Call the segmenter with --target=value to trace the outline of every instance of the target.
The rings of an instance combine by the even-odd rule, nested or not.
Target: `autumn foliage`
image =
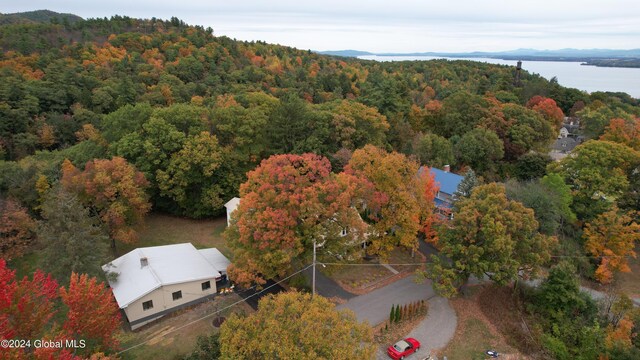
[[[312,154],[298,155],[276,155],[262,161],[259,167],[248,173],[248,180],[240,187],[241,202],[234,215],[232,224],[225,234],[229,244],[234,250],[236,260],[229,270],[236,282],[246,284],[253,282],[262,282],[266,278],[285,274],[290,269],[292,260],[310,251],[314,241],[326,250],[347,251],[359,239],[363,239],[365,228],[356,208],[359,196],[370,193],[372,187],[368,183],[348,174],[333,174],[328,159]],[[348,230],[346,236],[339,236],[344,229]]]
[[[221,359],[231,359],[236,360],[247,359],[370,359],[375,351],[371,329],[367,324],[359,323],[351,310],[336,310],[335,305],[326,298],[293,292],[267,296],[260,300],[258,311],[246,317],[233,316],[222,325],[220,335]]]
[[[0,258],[9,260],[17,256],[21,256],[34,239],[35,225],[35,221],[30,217],[25,208],[15,201],[7,198],[7,200],[0,198]]]
[[[562,110],[558,107],[555,100],[537,95],[536,95],[527,102],[527,106],[543,115],[546,119],[550,121],[559,129],[562,123],[564,118],[564,114]]]
[[[119,310],[111,294],[102,283],[85,275],[72,274],[69,289],[59,288],[57,283],[51,276],[37,270],[31,279],[26,277],[21,280],[16,279],[15,272],[7,267],[5,261],[0,258],[0,339],[39,339],[51,341],[86,340],[85,349],[45,348],[36,349],[31,357],[29,353],[34,348],[0,348],[0,358],[21,359],[33,358],[40,359],[81,359],[78,355],[95,357],[90,354],[98,352],[109,352],[117,349],[118,343],[114,336],[120,324]],[[65,316],[62,326],[52,322],[56,311],[61,311]],[[97,359],[103,355],[95,355]]]
[[[101,283],[85,274],[72,273],[68,290],[63,287],[59,290],[62,301],[68,308],[67,317],[63,327],[66,336],[79,340],[84,339],[103,351],[117,348],[119,342],[112,336],[120,325],[120,316],[117,305],[110,291]]]
[[[618,272],[630,272],[627,257],[636,257],[635,248],[636,242],[640,241],[640,225],[635,222],[631,213],[621,213],[615,205],[612,209],[600,215],[585,226],[583,236],[585,240],[585,248],[590,254],[599,258],[600,263],[595,273],[596,278],[603,283],[610,283],[613,279],[614,274]]]
[[[83,203],[93,208],[98,212],[103,223],[107,225],[112,239],[128,243],[133,242],[137,239],[137,233],[132,227],[143,222],[144,217],[151,207],[145,189],[149,184],[142,173],[138,171],[124,159],[119,157],[115,157],[111,160],[103,159],[97,159],[86,164],[84,171],[80,171],[67,159],[62,165],[62,184],[65,189],[78,193]]]
[[[626,145],[635,150],[640,151],[640,118],[636,118],[633,120],[627,120],[619,118],[613,118],[605,129],[605,133],[599,138],[603,140],[615,142]]]
[[[364,148],[355,151],[345,169],[346,173],[366,179],[374,185],[375,191],[367,207],[367,215],[374,230],[369,238],[372,243],[370,252],[385,256],[395,247],[399,245],[409,249],[416,249],[418,245],[417,236],[421,231],[431,236],[435,214],[434,198],[438,187],[432,176],[426,168],[419,172],[419,164],[402,154],[395,152],[388,153],[384,150],[367,144]]]

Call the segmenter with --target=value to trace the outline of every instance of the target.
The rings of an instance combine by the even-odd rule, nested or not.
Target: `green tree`
[[[42,244],[43,248],[40,255],[42,269],[50,273],[62,284],[67,284],[72,272],[100,278],[104,276],[101,266],[108,259],[108,248],[109,236],[97,218],[91,216],[88,209],[83,206],[76,195],[57,187],[48,192],[41,207],[42,220],[37,230],[39,240]]]
[[[455,199],[460,199],[464,197],[470,197],[474,188],[480,184],[480,180],[477,177],[473,169],[469,168],[464,174],[463,179],[462,179],[453,195]]]
[[[552,174],[541,180],[535,180],[527,182],[522,182],[510,181],[506,183],[507,194],[509,198],[520,202],[527,207],[533,209],[538,222],[540,232],[547,235],[557,235],[564,225],[570,225],[576,221],[576,217],[570,207],[572,200],[570,189],[563,183],[561,178],[556,174]]]
[[[220,350],[220,333],[214,333],[207,336],[199,336],[197,340],[195,350],[188,355],[182,358],[184,360],[215,360],[219,359],[221,355]]]
[[[486,173],[495,168],[494,164],[504,156],[503,144],[495,133],[492,131],[481,128],[477,128],[466,133],[462,137],[455,145],[455,152],[458,163],[464,164],[470,166],[477,171],[482,174]]]
[[[504,186],[496,183],[476,186],[469,198],[463,198],[458,201],[451,226],[444,229],[439,241],[441,253],[433,257],[434,261],[425,275],[433,280],[434,288],[440,293],[446,296],[455,295],[458,286],[463,285],[471,275],[481,278],[487,276],[493,281],[502,285],[517,280],[519,276],[535,276],[542,265],[550,259],[554,239],[540,234],[538,230],[538,224],[531,209],[524,207],[521,203],[507,199]]]
[[[560,175],[572,190],[574,198],[573,209],[580,220],[588,220],[605,211],[622,196],[629,188],[629,175],[640,163],[640,153],[633,150],[621,144],[605,141],[590,140],[580,145],[572,152],[572,156],[567,157],[560,162],[551,164],[549,170]]]
[[[417,138],[414,147],[414,151],[421,164],[430,166],[431,167],[442,168],[446,165],[454,165],[454,159],[453,148],[450,141],[443,137],[433,134],[425,134]]]
[[[530,307],[540,321],[544,333],[541,337],[542,344],[556,359],[594,359],[603,351],[603,345],[604,333],[597,323],[597,308],[595,303],[589,295],[580,291],[578,278],[576,276],[576,269],[569,262],[562,262],[552,268],[547,278],[541,284],[529,301]]]
[[[260,300],[258,311],[245,317],[232,315],[220,328],[221,359],[237,360],[248,359],[367,359],[372,357],[375,351],[371,329],[368,324],[360,324],[350,310],[336,310],[335,305],[323,297],[292,292],[268,296]]]
[[[460,91],[449,96],[444,100],[442,109],[443,119],[435,124],[434,132],[442,137],[449,138],[455,135],[462,136],[471,131],[480,123],[483,118],[489,116],[489,110],[490,104],[485,98],[464,91]]]
[[[161,191],[161,195],[172,198],[181,208],[184,213],[197,218],[210,215],[222,207],[224,203],[222,198],[221,189],[216,179],[215,172],[219,167],[223,157],[222,150],[218,143],[217,138],[205,131],[197,135],[187,138],[182,149],[172,155],[166,170],[158,170],[157,175],[158,185]]]
[[[111,143],[119,140],[128,134],[133,133],[142,129],[142,125],[148,121],[153,111],[152,107],[147,103],[138,103],[134,105],[126,105],[109,114],[104,117],[101,128],[102,129],[102,133],[106,140]]]
[[[518,179],[523,180],[529,180],[543,177],[546,173],[546,167],[552,160],[548,155],[534,152],[530,152],[523,155],[517,160],[515,168],[515,174]]]

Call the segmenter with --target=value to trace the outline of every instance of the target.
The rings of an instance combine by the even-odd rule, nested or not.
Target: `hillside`
[[[59,13],[48,10],[37,10],[26,12],[16,13],[0,14],[0,25],[11,24],[22,24],[45,23],[58,22],[62,23],[65,19],[69,23],[73,23],[84,20],[75,14]]]
[[[273,153],[312,152],[328,157],[339,170],[342,155],[370,143],[405,153],[425,162],[435,154],[439,160],[430,162],[434,166],[453,165],[454,170],[471,165],[489,180],[512,176],[522,156],[531,151],[544,151],[555,137],[556,125],[528,103],[533,96],[548,97],[567,115],[596,99],[607,104],[618,114],[638,114],[637,100],[621,94],[595,94],[591,96],[525,72],[517,78],[513,67],[467,61],[378,62],[330,56],[262,42],[245,42],[214,36],[211,28],[191,26],[178,19],[136,19],[118,15],[108,19],[93,19],[63,24],[11,24],[0,26],[0,47],[4,50],[0,62],[0,156],[11,163],[28,158],[38,162],[36,174],[46,173],[56,182],[61,161],[66,157],[79,167],[93,159],[119,155],[143,170],[152,187],[154,208],[192,217],[204,217],[221,212],[223,200],[235,196],[248,171]],[[189,196],[209,198],[208,202],[197,205],[167,180],[167,171],[179,171],[172,159],[200,131],[207,131],[227,154],[209,175],[200,179],[197,173],[188,176],[204,193],[195,192]],[[478,135],[501,149],[494,160],[463,153],[460,143],[479,141]],[[163,129],[178,142],[168,149],[148,124],[160,118],[172,126]],[[152,153],[140,152],[141,143],[155,148]],[[152,159],[150,153],[164,154],[162,163]],[[7,179],[0,183],[0,192],[9,190]],[[521,133],[509,132],[507,127],[517,125]],[[19,183],[29,187],[33,174]],[[477,133],[475,127],[489,128],[489,133]],[[432,149],[432,140],[440,144]],[[29,196],[32,205],[37,197]]]

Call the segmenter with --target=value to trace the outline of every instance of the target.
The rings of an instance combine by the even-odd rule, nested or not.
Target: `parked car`
[[[407,356],[412,354],[417,351],[420,347],[420,342],[413,338],[407,338],[397,342],[393,345],[388,347],[387,352],[390,357],[395,360],[399,359],[403,359]]]

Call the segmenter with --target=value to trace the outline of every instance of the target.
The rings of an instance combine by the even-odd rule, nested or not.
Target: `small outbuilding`
[[[227,217],[227,225],[229,226],[230,224],[231,214],[236,210],[240,203],[240,198],[236,197],[235,197],[230,200],[224,205],[226,209]]]
[[[219,286],[226,282],[226,271],[230,262],[221,252],[214,248],[197,250],[191,243],[161,246],[138,248],[101,267],[108,275],[109,283],[118,304],[125,314],[132,331],[169,313],[207,300],[215,296]]]

